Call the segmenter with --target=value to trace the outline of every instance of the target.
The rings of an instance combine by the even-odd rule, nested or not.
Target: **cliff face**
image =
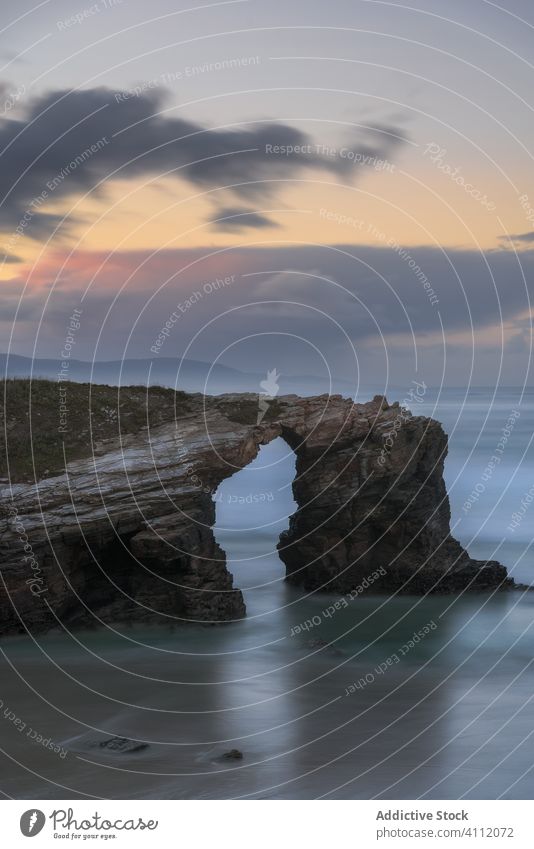
[[[223,480],[250,463],[262,445],[281,435],[297,454],[294,496],[299,508],[278,546],[289,580],[310,589],[352,590],[381,566],[385,572],[371,591],[427,592],[496,587],[506,581],[506,570],[497,563],[474,562],[449,533],[449,506],[442,475],[447,442],[440,424],[428,418],[401,416],[398,405],[389,406],[382,397],[358,406],[338,396],[307,398],[285,396],[274,400],[261,424],[257,426],[258,398],[253,395],[230,395],[213,398],[191,395],[186,409],[173,421],[100,443],[91,457],[68,462],[65,473],[34,482],[5,485],[1,493],[0,555],[3,584],[0,606],[1,633],[93,624],[116,621],[221,622],[243,617],[245,609],[241,592],[236,588],[211,530],[215,517],[212,495]]]
[[[373,582],[372,591],[415,593],[446,592],[494,587],[507,582],[506,569],[495,561],[487,563],[473,560],[450,534],[450,507],[443,477],[443,467],[447,449],[447,438],[440,424],[432,419],[408,415],[397,404],[389,406],[382,396],[358,407],[340,399],[323,414],[320,399],[313,399],[308,405],[303,420],[293,412],[289,442],[294,444],[297,457],[294,496],[300,509],[291,517],[289,530],[283,534],[278,547],[280,556],[286,566],[288,580],[307,588],[346,592],[358,587],[377,570],[384,574]],[[294,443],[294,434],[298,435],[300,443]]]

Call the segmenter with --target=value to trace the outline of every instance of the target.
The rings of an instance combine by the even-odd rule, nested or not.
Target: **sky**
[[[534,258],[533,78],[534,68],[534,6],[525,0],[503,2],[434,0],[405,3],[382,0],[182,2],[126,0],[3,2],[0,29],[0,163],[1,349],[31,357],[60,357],[73,310],[80,319],[71,355],[87,360],[179,356],[265,373],[274,368],[283,375],[318,374],[407,387],[416,378],[432,385],[531,385],[531,296]]]

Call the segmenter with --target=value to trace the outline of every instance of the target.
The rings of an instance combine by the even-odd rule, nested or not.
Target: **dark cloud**
[[[500,241],[505,244],[510,243],[516,242],[525,243],[534,243],[534,231],[529,231],[524,233],[518,234],[510,234],[506,236],[501,236]]]
[[[14,320],[16,315],[18,321],[37,321],[41,313],[47,292],[36,289],[28,289],[23,293],[24,286],[23,281],[15,278],[2,281],[1,288],[2,296],[0,304],[0,322],[9,324]]]
[[[506,345],[506,349],[508,353],[521,354],[528,355],[531,347],[532,347],[532,341],[528,333],[524,330],[511,336]]]
[[[26,219],[25,234],[42,239],[59,221],[45,212],[47,204],[103,186],[107,180],[126,179],[142,175],[170,173],[206,190],[230,186],[225,193],[230,202],[222,201],[222,207],[232,206],[232,199],[248,202],[268,197],[276,190],[276,181],[302,175],[307,169],[324,170],[350,183],[362,169],[376,167],[377,160],[388,158],[404,140],[403,132],[393,127],[377,125],[362,131],[335,155],[326,152],[301,130],[281,122],[267,122],[226,130],[212,129],[171,115],[171,109],[161,113],[166,95],[160,90],[121,92],[102,87],[76,91],[54,91],[31,100],[22,119],[0,119],[0,227],[13,232]],[[248,226],[266,226],[261,216],[248,220]]]
[[[259,229],[269,227],[278,226],[278,224],[265,215],[243,207],[228,207],[217,210],[216,215],[212,223],[213,228],[220,231],[233,232],[237,232],[247,228],[254,228]]]
[[[175,309],[182,316],[165,345],[165,356],[183,354],[191,340],[196,339],[187,358],[210,362],[224,353],[223,364],[255,372],[275,367],[285,374],[310,372],[310,360],[316,345],[334,373],[348,380],[353,374],[351,342],[356,346],[364,379],[387,365],[400,385],[407,381],[416,346],[424,380],[439,382],[444,368],[448,382],[456,386],[470,371],[472,336],[479,383],[491,382],[500,367],[501,347],[499,326],[503,327],[507,382],[520,384],[530,342],[530,304],[534,294],[534,252],[489,251],[446,250],[430,247],[410,247],[403,253],[395,248],[339,245],[166,250],[151,256],[149,251],[116,252],[108,264],[105,253],[78,252],[70,261],[46,307],[39,335],[39,356],[54,356],[67,318],[75,305],[83,307],[83,328],[76,354],[83,359],[100,358],[149,356],[153,340]],[[46,282],[54,280],[65,258],[59,251],[24,297],[21,315],[29,322],[40,314],[50,290]],[[10,321],[24,283],[22,278],[3,285],[2,318]],[[26,354],[30,335],[24,325],[15,332],[14,350]],[[207,281],[233,279],[230,285],[204,288]],[[439,301],[432,304],[424,281],[428,281]],[[89,279],[96,281],[82,301]],[[118,294],[125,279],[129,286]],[[390,360],[384,365],[385,349]],[[235,343],[246,336],[250,341]]]

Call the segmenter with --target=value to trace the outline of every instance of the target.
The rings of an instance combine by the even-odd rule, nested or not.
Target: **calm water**
[[[0,744],[4,752],[2,789],[16,798],[63,798],[73,796],[171,798],[416,798],[532,798],[534,787],[534,592],[439,598],[360,597],[328,619],[321,613],[334,599],[325,595],[306,596],[286,585],[274,546],[293,508],[291,486],[295,458],[280,439],[263,449],[254,465],[225,482],[217,496],[217,538],[228,554],[237,585],[244,589],[249,616],[245,621],[216,628],[132,629],[48,636],[35,642],[22,638],[3,640]],[[507,529],[534,481],[531,441],[534,397],[503,390],[492,405],[489,392],[475,389],[464,406],[462,393],[449,389],[438,399],[428,390],[418,411],[436,415],[451,435],[446,471],[456,534],[474,556],[499,558],[519,581],[534,585],[531,551],[534,501],[513,531]],[[107,752],[93,745],[114,734],[150,743],[138,753]],[[519,412],[498,465],[488,478],[487,468],[513,409]],[[27,738],[29,728],[63,747],[64,757]],[[310,632],[291,637],[291,628],[315,616],[321,620]],[[486,472],[485,489],[466,512],[462,507]],[[220,761],[221,754],[235,747],[243,752],[242,761]],[[412,647],[409,642],[415,632],[423,634]]]

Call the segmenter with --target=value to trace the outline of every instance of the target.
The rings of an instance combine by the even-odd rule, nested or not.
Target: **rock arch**
[[[21,630],[20,618],[33,630],[44,630],[60,622],[66,626],[102,620],[224,622],[245,615],[243,598],[226,567],[225,556],[212,534],[215,512],[212,496],[221,482],[256,457],[260,446],[280,435],[296,453],[296,475],[293,490],[298,507],[280,541],[279,550],[289,580],[311,590],[352,591],[380,567],[381,577],[373,582],[372,591],[443,592],[504,586],[511,582],[503,565],[472,560],[450,533],[450,510],[442,472],[448,441],[438,421],[403,413],[380,396],[363,405],[337,395],[302,398],[292,395],[274,399],[262,423],[257,425],[258,396],[246,394],[214,397],[190,396],[187,408],[177,421],[100,446],[95,457],[68,464],[67,474],[29,484],[19,483],[3,491],[1,531],[3,592],[0,604],[2,634]],[[25,552],[22,540],[28,539],[31,552]]]

